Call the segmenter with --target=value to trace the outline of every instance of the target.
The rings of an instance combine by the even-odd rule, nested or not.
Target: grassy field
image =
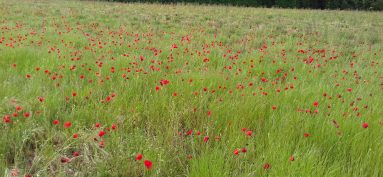
[[[126,4],[102,2],[49,0],[43,1],[28,0],[10,1],[0,0],[0,164],[0,176],[193,176],[198,177],[249,176],[312,177],[335,176],[383,176],[383,12],[293,10],[186,5]]]

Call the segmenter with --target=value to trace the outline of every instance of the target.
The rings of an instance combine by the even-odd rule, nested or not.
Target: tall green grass
[[[169,5],[132,3],[133,4],[84,1],[23,1],[0,1],[0,117],[10,115],[12,122],[0,124],[0,174],[10,176],[12,171],[18,171],[19,175],[46,176],[317,176],[383,176],[382,122],[383,118],[382,66],[383,14],[378,12],[291,10],[219,6]],[[142,162],[147,159],[153,161],[153,167],[148,171]],[[17,117],[12,116],[17,106],[24,108]],[[246,148],[248,152],[235,155],[233,150]],[[134,158],[141,152],[145,158],[139,162]],[[117,94],[108,103],[104,100],[113,93]],[[100,129],[108,132],[102,138],[98,137]],[[73,125],[67,129],[62,125],[69,120]],[[165,86],[159,84],[164,78],[171,82]],[[242,128],[253,131],[252,136],[247,136]],[[72,159],[69,163],[62,163],[63,156]],[[311,55],[314,59],[311,64],[304,63]],[[114,130],[106,131],[113,123],[118,127]],[[30,112],[31,116],[27,118],[22,117],[24,112]],[[362,123],[369,123],[369,128],[363,128]],[[194,131],[191,136],[184,135],[190,130]],[[60,120],[59,125],[54,125],[53,120]],[[95,128],[95,123],[101,123],[101,128]],[[73,152],[79,152],[79,157],[73,157]],[[266,163],[270,165],[270,169],[263,169]],[[207,142],[202,141],[205,136],[210,137]],[[152,65],[160,71],[150,70]],[[312,106],[315,101],[319,103],[318,107]],[[74,132],[80,136],[72,139]],[[159,53],[155,57],[153,47]],[[104,141],[105,145],[100,147],[100,141]],[[263,76],[269,82],[262,82]],[[38,97],[45,97],[41,103]],[[290,161],[292,155],[296,160]]]

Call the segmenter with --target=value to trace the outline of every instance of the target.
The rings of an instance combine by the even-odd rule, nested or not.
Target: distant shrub
[[[293,8],[298,8],[321,9],[347,9],[370,10],[383,10],[383,0],[107,0],[105,1],[126,2],[137,2],[160,3],[164,3],[168,4],[173,3],[187,3],[210,4],[234,5],[236,6],[259,7],[270,7]]]
[[[383,0],[378,0],[375,2],[373,2],[371,6],[372,10],[383,10]]]

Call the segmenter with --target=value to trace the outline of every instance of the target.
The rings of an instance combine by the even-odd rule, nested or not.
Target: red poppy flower
[[[106,102],[110,102],[111,98],[112,97],[108,96],[106,98]]]
[[[105,144],[105,142],[104,141],[100,141],[99,146],[100,148],[104,148]]]
[[[160,81],[160,85],[165,85],[169,84],[170,81],[165,79]]]
[[[206,135],[203,140],[205,142],[207,142],[209,139],[208,135],[207,137]]]
[[[269,169],[271,167],[269,163],[265,163],[263,167],[265,170]]]
[[[73,155],[74,157],[78,157],[79,156],[79,152],[74,152]]]
[[[25,112],[24,115],[25,118],[27,118],[31,115],[30,114],[29,112]]]
[[[6,114],[3,118],[3,120],[5,123],[9,123],[11,120],[11,116],[7,115]]]
[[[68,122],[65,122],[64,125],[65,128],[70,128],[72,124],[69,120]]]
[[[363,123],[362,126],[364,128],[368,128],[369,124],[368,126],[368,123]]]
[[[295,160],[294,156],[290,156],[289,161],[294,161]]]
[[[161,90],[160,89],[160,86],[156,86],[155,89],[157,91]]]
[[[136,159],[138,161],[142,159],[143,155],[141,154],[137,154]]]
[[[106,132],[101,130],[98,134],[99,137],[101,137],[105,135],[106,133]]]
[[[73,136],[74,139],[78,138],[78,134],[76,133],[74,133]]]
[[[150,160],[146,160],[145,159],[144,164],[149,171],[152,167],[152,162]]]
[[[192,135],[193,130],[190,130],[186,132],[186,134],[187,136]]]
[[[238,155],[239,153],[238,149],[235,149],[233,153],[235,154],[233,155]]]
[[[21,106],[17,106],[16,109],[17,113],[18,112],[22,110],[22,107]]]
[[[54,126],[55,125],[59,124],[59,119],[58,121],[57,119],[53,121]]]

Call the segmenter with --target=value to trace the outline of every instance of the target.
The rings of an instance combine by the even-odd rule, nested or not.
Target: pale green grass
[[[34,1],[30,0],[12,1],[0,1],[0,116],[13,115],[16,106],[24,107],[17,117],[12,117],[12,123],[0,123],[0,175],[9,176],[12,169],[18,169],[20,176],[27,174],[35,176],[268,176],[319,176],[383,176],[383,109],[383,68],[383,14],[379,12],[293,10],[183,5],[133,4],[81,1]],[[98,132],[116,123],[118,129],[109,131],[102,139],[105,143],[105,148],[99,148]],[[134,157],[139,153],[153,162],[153,169],[146,170],[142,160],[137,162]],[[81,154],[69,163],[61,163],[60,158],[66,156],[72,159],[74,150]],[[154,90],[162,79],[167,79],[171,82],[159,91]],[[241,131],[242,127],[252,130],[254,135],[250,138]],[[247,153],[233,154],[233,150],[247,147]],[[108,103],[100,102],[113,93],[117,95]],[[311,64],[306,64],[303,60],[311,56],[316,60]],[[180,41],[184,35],[190,37],[190,44],[185,40],[183,46]],[[72,126],[67,129],[62,126],[65,121],[72,121]],[[318,109],[319,113],[305,113],[306,109]],[[31,112],[30,118],[24,118],[22,114],[27,111]],[[156,57],[151,49],[163,50]],[[193,136],[183,136],[189,130],[193,130]],[[263,169],[264,163],[270,163],[271,169]],[[96,61],[103,61],[103,67],[97,67]],[[94,128],[96,122],[100,122],[103,128]],[[52,125],[55,119],[61,120],[59,125]],[[205,135],[211,139],[206,143],[202,141]],[[264,84],[261,80],[262,76],[270,80]],[[364,122],[369,124],[368,129],[361,128]],[[259,49],[264,45],[268,46],[263,53]],[[80,61],[70,61],[74,57],[81,57]],[[319,102],[319,108],[313,106],[314,100]],[[152,72],[150,65],[161,70]],[[37,101],[41,95],[45,98],[44,102]],[[73,133],[80,135],[76,140],[72,138]],[[170,53],[174,58],[172,62],[168,62]],[[289,161],[289,156],[294,156],[296,161]],[[98,49],[98,42],[102,42],[102,49]],[[305,50],[309,53],[301,54],[298,50]],[[172,44],[177,44],[178,49],[172,49]],[[57,51],[48,53],[52,46]],[[210,62],[204,63],[203,58],[209,58]],[[316,51],[325,49],[325,55]],[[339,129],[334,125],[333,120],[339,124]],[[26,79],[26,74],[31,74],[31,79]],[[87,50],[83,47],[91,47],[94,51]],[[14,48],[7,47],[13,41]],[[309,133],[311,137],[304,137],[304,133]],[[72,97],[72,92],[76,92],[78,96]],[[238,57],[230,60],[239,51]],[[144,61],[140,61],[139,56],[144,56]],[[57,53],[58,48],[61,52],[61,57]],[[286,80],[281,79],[287,73]],[[191,53],[184,53],[187,48]],[[223,68],[232,66],[231,70]],[[336,60],[329,59],[336,56]]]

